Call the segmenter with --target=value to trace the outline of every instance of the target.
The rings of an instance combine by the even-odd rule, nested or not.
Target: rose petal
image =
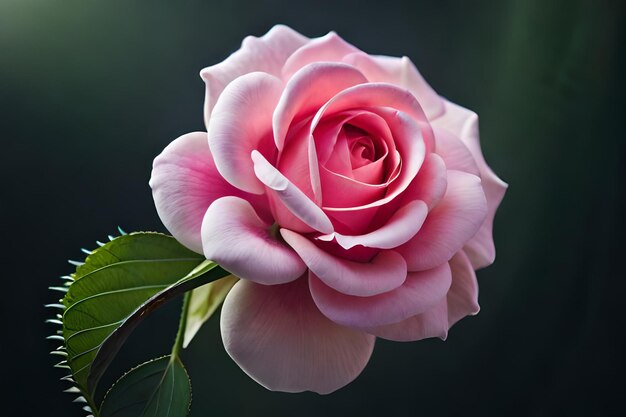
[[[374,230],[387,222],[390,217],[394,216],[399,207],[402,207],[414,201],[420,201],[426,204],[428,211],[432,210],[439,202],[445,193],[447,186],[447,172],[446,167],[441,157],[434,153],[427,154],[427,156],[419,172],[415,178],[407,187],[405,191],[396,198],[386,204],[379,207],[374,217],[369,224],[369,228]],[[423,221],[416,218],[410,221],[419,222],[420,229]],[[341,232],[337,227],[335,222],[336,231]]]
[[[296,72],[308,64],[316,62],[340,62],[345,55],[358,51],[358,49],[345,41],[334,32],[331,31],[326,35],[322,37],[311,39],[308,43],[297,50],[288,58],[282,70],[282,78],[286,80],[290,79]]]
[[[209,145],[214,156],[216,166],[220,173],[228,182],[241,189],[250,193],[261,194],[265,191],[262,183],[256,178],[250,154],[253,150],[259,150],[268,154],[272,152],[274,147],[271,137],[271,117],[282,90],[282,84],[280,80],[270,75],[256,72],[244,75],[231,82],[224,90],[213,111],[208,131]]]
[[[305,277],[288,284],[272,286],[265,286],[242,280],[237,283],[226,297],[222,309],[220,327],[225,348],[234,361],[253,379],[269,390],[291,392],[312,391],[322,394],[330,393],[346,385],[357,377],[365,367],[372,353],[375,338],[363,332],[340,326],[323,316],[312,301]]]
[[[473,237],[463,248],[471,261],[474,268],[479,269],[492,264],[495,260],[496,253],[493,238],[493,223],[496,211],[506,192],[508,185],[502,181],[496,182],[487,180],[483,187],[487,200],[487,207],[488,207],[486,219]]]
[[[335,322],[349,327],[365,329],[399,322],[413,316],[427,311],[435,306],[446,295],[451,283],[451,274],[449,264],[445,262],[437,267],[429,270],[416,272],[409,272],[403,285],[391,291],[369,297],[361,297],[344,294],[333,289],[327,285],[311,271],[309,271],[309,284],[314,301],[322,313]],[[383,274],[380,279],[387,279]]]
[[[326,164],[330,158],[334,156],[334,152],[336,145],[336,139],[346,123],[365,131],[381,140],[388,151],[395,150],[395,146],[392,133],[383,118],[367,109],[356,109],[343,111],[335,115],[324,117],[311,133],[314,137],[315,141],[318,146],[319,160],[322,165]]]
[[[314,201],[316,205],[321,206],[323,198],[321,188],[321,182],[319,170],[319,162],[316,149],[314,138],[310,134],[307,139],[308,153],[309,161],[309,173],[311,186],[313,193],[314,197]]]
[[[267,217],[269,210],[266,198],[246,193],[234,187],[224,180],[216,169],[208,144],[206,132],[194,132],[182,136],[170,143],[154,161],[150,182],[157,211],[164,225],[177,240],[195,252],[202,253],[201,230],[202,221],[207,209],[213,201],[226,195],[234,195],[250,201],[261,216]]]
[[[347,112],[352,115],[344,120],[334,147],[324,161],[324,165],[331,170],[360,182],[370,184],[382,184],[390,179],[400,162],[400,158],[395,146],[392,132],[384,119],[375,113],[364,110]],[[340,137],[343,142],[342,146],[347,154],[347,161],[340,164],[333,160],[338,152]],[[315,130],[316,135],[322,125]],[[345,164],[345,169],[341,167]]]
[[[426,151],[430,152],[434,150],[434,138],[431,126],[419,103],[412,94],[408,91],[391,84],[383,83],[367,83],[350,87],[338,94],[326,103],[316,114],[310,128],[315,129],[320,120],[327,114],[331,114],[344,110],[361,109],[371,107],[390,107],[396,111],[393,113],[402,112],[409,116],[414,122],[418,124],[426,146]]]
[[[436,140],[436,152],[442,157],[446,167],[451,170],[463,171],[480,177],[480,172],[472,154],[464,143],[460,139],[450,132],[444,129],[437,127],[433,127]]]
[[[435,306],[423,313],[411,317],[398,323],[367,329],[367,332],[376,336],[389,340],[404,342],[421,340],[427,338],[434,337],[438,337],[443,340],[447,339],[448,325],[448,305],[444,297]]]
[[[353,211],[343,210],[328,210],[327,213],[333,224],[335,231],[343,234],[352,235],[367,233],[371,228],[372,223],[380,209],[378,206],[371,205],[366,208],[358,210],[358,215],[354,215],[357,210]]]
[[[323,203],[324,207],[348,208],[352,210],[378,200],[384,197],[390,183],[396,179],[400,172],[400,156],[393,140],[393,135],[385,119],[379,115],[370,111],[359,110],[341,112],[336,116],[329,116],[322,121],[313,132],[319,151],[320,165],[320,177],[324,194]],[[383,151],[379,159],[369,164],[356,169],[352,168],[350,150],[343,128],[346,124],[361,129],[371,135],[372,139],[380,142],[376,146]],[[403,136],[405,129],[395,128],[396,133]],[[419,157],[419,149],[415,149],[414,157]],[[373,181],[383,176],[382,181]],[[414,142],[415,137],[410,134]]]
[[[382,184],[370,184],[359,181],[331,171],[326,167],[322,167],[320,171],[321,184],[323,191],[323,199],[324,209],[336,210],[347,209],[351,211],[355,211],[359,208],[380,200],[384,198],[390,182],[397,177],[397,175]]]
[[[363,162],[359,161],[360,166],[358,168],[354,169],[352,173],[356,181],[368,184],[375,184],[380,183],[381,180],[384,180],[385,169],[387,152],[385,150],[385,154],[381,157],[371,162],[368,158],[362,158]],[[397,156],[397,151],[393,153]]]
[[[433,121],[433,125],[449,131],[459,138],[468,148],[472,154],[480,172],[484,191],[487,200],[488,212],[485,220],[481,227],[470,242],[464,248],[474,267],[479,268],[489,265],[495,260],[495,249],[492,232],[495,213],[506,191],[508,185],[495,174],[486,163],[481,150],[478,132],[478,117],[474,112],[445,100],[445,114]]]
[[[317,247],[313,242],[299,234],[286,229],[281,229],[281,235],[285,240],[298,254],[311,271],[327,285],[345,294],[360,296],[369,296],[386,292],[397,288],[406,280],[406,265],[401,256],[392,251],[382,251],[369,262],[365,263],[351,261],[333,256]]]
[[[474,315],[478,313],[480,309],[478,302],[478,285],[473,267],[467,255],[461,250],[451,259],[450,264],[452,275],[452,283],[449,291],[447,295],[448,315],[448,323],[450,327],[464,317],[468,315]]]
[[[385,225],[369,233],[361,235],[345,235],[335,232],[332,235],[343,248],[349,249],[357,245],[383,249],[393,249],[405,243],[413,237],[419,231],[427,216],[428,212],[428,206],[422,201],[418,200],[414,200],[397,210],[387,221]]]
[[[384,198],[365,205],[346,207],[332,207],[324,206],[325,211],[361,211],[368,208],[385,204],[393,199],[409,185],[419,170],[425,154],[434,148],[432,133],[429,123],[415,99],[409,92],[387,84],[370,83],[349,88],[337,95],[322,107],[315,116],[312,122],[312,130],[316,127],[326,113],[334,113],[340,111],[348,111],[354,108],[370,107],[370,111],[377,114],[383,118],[393,133],[396,145],[402,158],[403,167],[398,178],[389,188]],[[395,108],[389,110],[388,106]]]
[[[288,57],[297,49],[304,45],[309,39],[285,25],[277,25],[260,38],[250,36],[245,38],[240,49],[218,64],[203,69],[200,74],[206,85],[205,108],[205,122],[208,130],[211,113],[218,98],[226,86],[236,78],[247,73],[261,71],[277,76],[280,76],[283,65]]]
[[[422,137],[422,132],[420,127],[410,118],[404,113],[390,109],[382,108],[372,109],[386,121],[393,133],[398,152],[402,161],[400,168],[396,175],[388,180],[388,186],[383,197],[366,204],[358,205],[354,204],[337,207],[335,206],[324,206],[324,210],[328,212],[335,212],[346,211],[352,214],[359,211],[359,216],[364,210],[376,207],[380,207],[390,202],[407,189],[414,180],[419,171],[424,159],[426,150]],[[324,176],[322,171],[322,182],[324,185]]]
[[[359,71],[352,67],[341,63],[315,62],[304,67],[297,72],[293,76],[287,83],[273,116],[273,124],[274,138],[276,145],[279,150],[283,149],[285,137],[294,118],[298,115],[302,116],[313,113],[336,94],[352,86],[368,81]]]
[[[204,217],[201,230],[204,255],[238,277],[269,285],[283,283],[294,280],[304,273],[306,267],[300,258],[291,248],[277,240],[270,232],[270,226],[262,221],[256,214],[248,202],[236,197],[223,197],[213,202],[207,211]]]
[[[428,118],[431,119],[440,116],[444,111],[444,106],[443,101],[424,79],[410,59],[406,56],[401,58],[385,56],[372,56],[360,51],[343,56],[343,61],[354,66],[362,72],[370,82],[387,82],[409,90],[418,100]]]
[[[289,133],[289,139],[286,145],[280,153],[276,162],[276,168],[308,197],[317,203],[317,199],[321,201],[321,188],[319,184],[319,167],[317,162],[315,146],[313,139],[310,135],[308,124],[302,123],[301,125],[291,129]]]
[[[444,195],[447,188],[447,173],[446,166],[443,160],[438,154],[430,153],[426,158],[419,172],[412,183],[408,186],[406,191],[403,195],[404,201],[411,200],[420,200],[425,202],[430,210],[436,206]]]
[[[322,132],[322,141],[333,146],[325,149],[320,150],[328,155],[321,162],[324,170],[334,175],[338,175],[352,179],[353,177],[352,171],[350,150],[344,129],[345,122],[335,127]],[[318,131],[320,131],[319,126],[315,133],[319,136]],[[335,136],[331,139],[325,139],[331,135]],[[332,187],[325,187],[324,188],[329,189]]]
[[[480,179],[474,175],[458,171],[448,171],[448,185],[444,197],[430,213],[420,231],[407,243],[397,248],[397,251],[405,257],[409,271],[427,270],[450,260],[477,231],[482,224],[487,213],[487,206]]]
[[[260,181],[269,188],[269,197],[275,203],[274,207],[276,219],[281,226],[296,229],[302,229],[301,223],[313,230],[305,230],[308,232],[315,230],[325,234],[331,233],[333,229],[332,223],[325,213],[299,189],[265,159],[263,155],[257,151],[253,151],[251,155],[254,165],[254,171]]]

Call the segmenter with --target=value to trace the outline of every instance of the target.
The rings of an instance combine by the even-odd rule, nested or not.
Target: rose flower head
[[[352,381],[363,369],[371,356],[376,337],[398,341],[413,341],[431,337],[446,338],[448,329],[461,318],[478,313],[476,269],[492,264],[495,257],[492,229],[494,215],[507,187],[488,167],[480,150],[477,114],[441,98],[425,81],[409,59],[368,55],[332,33],[312,40],[280,24],[261,37],[246,37],[240,49],[221,62],[200,71],[206,86],[204,115],[207,131],[186,134],[173,141],[155,160],[150,183],[159,217],[177,240],[240,278],[225,299],[221,314],[221,332],[226,351],[249,376],[268,389],[291,392],[310,391],[329,394]]]

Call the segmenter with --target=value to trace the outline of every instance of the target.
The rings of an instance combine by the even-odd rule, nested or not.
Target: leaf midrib
[[[110,268],[128,264],[140,263],[175,262],[180,262],[195,261],[200,262],[205,258],[199,257],[195,257],[193,258],[174,258],[152,259],[134,259],[122,261],[118,261],[98,268],[83,275],[82,275],[74,280],[73,284],[83,280],[83,279],[100,271]]]
[[[76,306],[93,299],[105,296],[127,292],[139,291],[141,290],[157,288],[166,288],[173,284],[160,284],[158,285],[152,285],[135,287],[127,288],[116,290],[107,291],[92,295],[93,296],[86,297],[72,304],[64,311],[63,318],[65,318],[65,316],[69,311],[74,310]],[[73,330],[71,329],[68,327],[69,330]]]

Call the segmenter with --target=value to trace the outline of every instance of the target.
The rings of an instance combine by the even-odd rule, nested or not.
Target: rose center
[[[344,125],[343,130],[347,140],[347,144],[350,151],[350,160],[352,169],[357,169],[363,166],[371,163],[377,160],[379,156],[379,153],[373,140],[364,130],[350,125]]]

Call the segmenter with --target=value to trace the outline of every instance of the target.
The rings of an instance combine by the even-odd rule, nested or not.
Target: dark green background
[[[71,269],[64,259],[80,257],[79,246],[92,247],[119,225],[129,230],[163,230],[153,206],[148,181],[153,157],[170,141],[184,132],[202,129],[203,85],[197,71],[228,56],[247,34],[261,35],[277,22],[288,24],[310,37],[333,30],[366,52],[409,56],[439,94],[480,113],[483,149],[490,166],[511,185],[496,219],[495,233],[498,255],[495,265],[479,272],[481,313],[454,326],[447,341],[431,340],[407,344],[378,342],[369,366],[353,384],[329,396],[271,393],[254,383],[224,354],[216,320],[210,321],[184,356],[193,380],[194,398],[191,416],[467,416],[612,415],[624,408],[625,301],[624,246],[625,113],[624,1],[403,1],[371,3],[360,1],[190,1],[0,0],[0,92],[2,264],[3,293],[0,379],[3,383],[0,416],[81,416],[58,380],[62,375],[47,352],[56,346],[43,339],[52,330],[42,323],[47,314],[42,305],[55,299],[46,288]],[[167,352],[174,336],[178,304],[172,303],[137,331],[107,380],[136,362]]]

